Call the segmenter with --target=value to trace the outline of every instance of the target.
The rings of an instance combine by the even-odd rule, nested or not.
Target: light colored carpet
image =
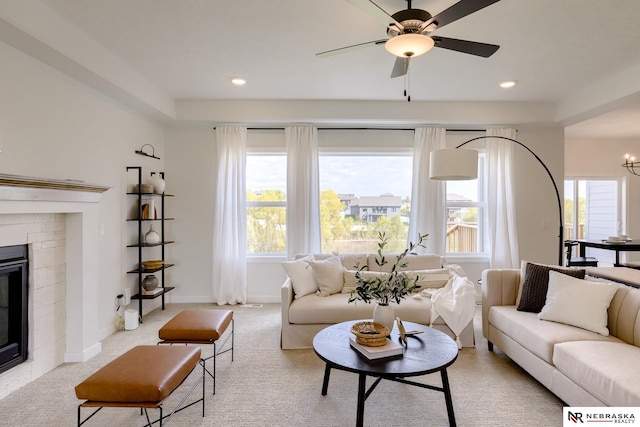
[[[227,353],[219,358],[216,396],[207,395],[205,417],[201,417],[201,408],[199,404],[178,413],[169,424],[176,426],[349,426],[355,424],[357,378],[355,374],[333,370],[327,396],[321,395],[324,365],[312,350],[280,350],[279,345],[280,309],[279,304],[266,304],[261,307],[232,307],[236,321],[236,341],[234,362]],[[478,313],[475,318],[477,347],[462,349],[457,360],[448,370],[457,424],[461,426],[533,426],[540,427],[561,425],[563,403],[498,350],[493,353],[488,352],[480,331],[480,319]],[[157,343],[157,330],[174,315],[185,308],[218,308],[217,306],[198,304],[170,304],[165,311],[157,310],[146,315],[143,323],[136,331],[119,331],[104,341],[102,353],[87,362],[65,364],[0,400],[0,426],[75,426],[78,402],[73,387],[132,346]],[[365,402],[365,426],[448,426],[445,402],[442,393],[387,381],[383,381]],[[138,409],[105,408],[89,421],[85,426],[142,426],[145,422]],[[169,399],[164,408],[171,409],[197,377],[193,372],[185,383]],[[441,387],[440,375],[428,375],[418,380]],[[203,350],[210,354],[211,346]]]

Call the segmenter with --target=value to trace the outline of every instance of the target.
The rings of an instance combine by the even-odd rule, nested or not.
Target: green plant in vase
[[[395,319],[392,308],[388,305],[392,302],[398,303],[407,296],[418,290],[421,286],[417,284],[419,277],[410,277],[399,269],[407,266],[406,255],[416,255],[414,250],[419,247],[425,248],[424,241],[429,234],[420,235],[417,243],[409,242],[408,248],[399,254],[393,256],[394,260],[388,273],[380,271],[378,275],[367,275],[368,266],[361,267],[356,264],[356,287],[350,294],[349,302],[362,301],[366,303],[377,302],[377,306],[374,310],[374,321],[385,324],[391,331]],[[377,235],[379,240],[377,254],[375,262],[382,271],[382,267],[390,263],[384,253],[388,240],[383,231]],[[383,310],[385,314],[375,315]],[[387,310],[380,307],[388,307]]]

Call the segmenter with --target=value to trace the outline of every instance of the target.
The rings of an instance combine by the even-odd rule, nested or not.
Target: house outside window
[[[369,253],[377,251],[378,233],[384,231],[389,241],[385,251],[392,252],[399,252],[405,249],[408,233],[409,196],[411,192],[412,164],[411,152],[390,153],[368,152],[363,150],[349,153],[339,153],[321,152],[319,159],[320,171],[322,252],[355,253]]]

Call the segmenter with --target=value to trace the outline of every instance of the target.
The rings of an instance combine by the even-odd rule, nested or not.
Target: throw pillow
[[[613,283],[597,282],[577,279],[554,271],[550,271],[546,303],[538,315],[538,319],[553,321],[579,327],[605,336],[609,336],[608,323],[608,308],[618,288],[618,284]]]
[[[311,267],[318,286],[317,295],[325,297],[340,292],[343,288],[343,278],[344,268],[339,256],[333,256],[324,260],[316,260],[308,262]]]
[[[417,284],[420,286],[420,289],[433,288],[440,288],[446,285],[451,277],[451,275],[448,269],[444,268],[445,269],[434,269],[426,270],[408,271],[406,272],[407,276],[412,279],[417,276],[418,278]]]
[[[585,273],[585,269],[572,269],[555,266],[551,266],[527,262],[524,281],[522,285],[521,298],[517,310],[522,311],[538,313],[540,312],[545,303],[549,279],[549,271],[555,271],[584,280]]]
[[[355,290],[358,285],[356,276],[357,270],[344,270],[344,283],[341,293],[350,293]],[[378,272],[374,271],[362,270],[360,273],[360,277],[367,279],[371,278],[380,277],[386,275],[386,273]]]
[[[309,261],[313,261],[313,256],[306,256],[293,261],[282,262],[282,265],[291,281],[294,292],[294,298],[297,299],[303,296],[314,293],[318,290],[318,285],[313,274]]]

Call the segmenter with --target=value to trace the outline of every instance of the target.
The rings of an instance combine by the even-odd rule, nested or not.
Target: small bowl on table
[[[356,337],[356,341],[357,343],[365,346],[376,347],[382,346],[386,344],[390,331],[388,327],[382,324],[375,322],[366,321],[364,322],[357,322],[351,327],[351,331]]]

